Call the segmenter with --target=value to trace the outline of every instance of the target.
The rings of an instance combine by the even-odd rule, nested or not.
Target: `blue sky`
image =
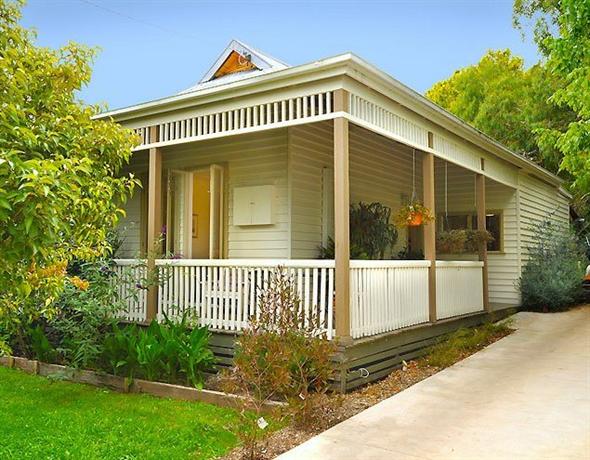
[[[511,25],[512,1],[496,0],[433,0],[361,2],[342,1],[304,2],[235,1],[231,2],[210,2],[191,0],[30,0],[23,12],[23,25],[37,29],[40,44],[53,47],[61,46],[71,40],[102,48],[95,64],[92,82],[82,93],[83,100],[92,103],[103,102],[114,108],[173,94],[194,84],[206,71],[232,38],[237,38],[292,65],[300,64],[349,51],[354,52],[419,92],[424,92],[434,83],[451,75],[455,69],[477,62],[487,49],[510,48],[530,65],[538,60],[536,48],[528,39],[525,43]]]

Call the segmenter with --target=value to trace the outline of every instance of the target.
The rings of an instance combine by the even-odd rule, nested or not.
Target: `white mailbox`
[[[270,225],[274,223],[273,218],[274,196],[274,185],[265,185],[263,186],[233,187],[233,224],[237,226],[262,225]]]

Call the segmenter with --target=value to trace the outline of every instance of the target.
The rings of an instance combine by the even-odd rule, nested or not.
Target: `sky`
[[[203,76],[233,37],[291,65],[297,65],[350,51],[360,56],[421,93],[459,68],[476,63],[487,50],[509,48],[530,66],[538,60],[538,53],[530,38],[525,41],[511,23],[512,1],[496,0],[332,1],[311,2],[295,1],[248,1],[149,0],[29,0],[23,11],[22,25],[37,29],[39,45],[57,47],[73,41],[100,48],[91,83],[80,94],[87,103],[105,103],[112,109],[171,95],[191,86]]]

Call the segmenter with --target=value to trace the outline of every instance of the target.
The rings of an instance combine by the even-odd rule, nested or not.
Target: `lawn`
[[[239,421],[235,411],[207,404],[160,399],[146,395],[116,393],[84,385],[49,379],[25,374],[21,371],[0,367],[0,459],[208,459],[223,454],[237,444],[236,431]]]

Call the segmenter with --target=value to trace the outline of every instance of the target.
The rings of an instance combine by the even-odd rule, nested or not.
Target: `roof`
[[[536,175],[542,179],[559,186],[564,180],[529,159],[513,151],[399,81],[353,53],[347,53],[292,67],[236,40],[232,40],[228,46],[197,84],[175,95],[154,100],[102,113],[97,118],[111,117],[118,121],[152,115],[167,111],[189,107],[196,104],[237,97],[257,91],[266,91],[270,86],[281,84],[291,85],[298,78],[309,78],[309,75],[330,72],[330,77],[337,74],[347,75],[360,81],[435,123],[505,160]],[[251,53],[252,63],[258,68],[241,72],[231,73],[220,78],[211,79],[233,51],[243,54]]]

